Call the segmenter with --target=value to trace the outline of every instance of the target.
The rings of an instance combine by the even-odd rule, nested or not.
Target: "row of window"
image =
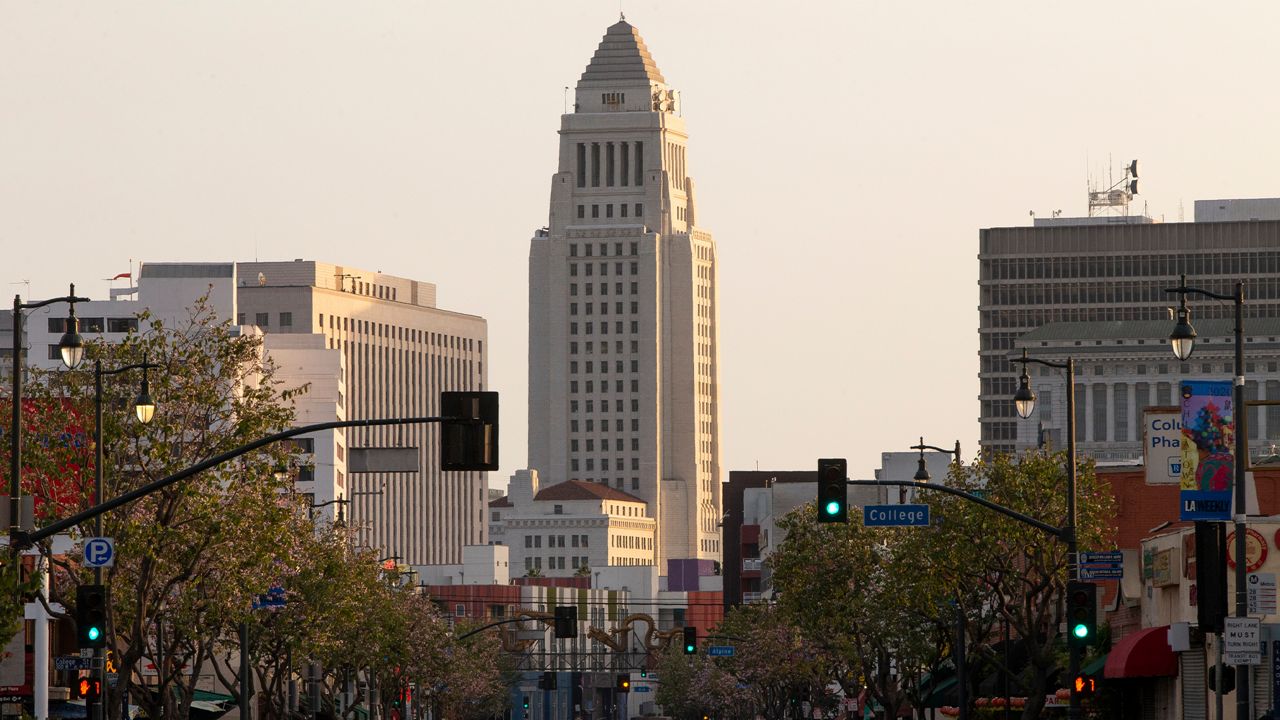
[[[578,400],[570,400],[570,411],[575,414],[579,412],[580,405]],[[628,402],[630,402],[630,408],[631,412],[639,412],[639,399],[633,399]],[[594,412],[594,400],[585,400],[585,408],[587,413]],[[623,412],[623,400],[617,400],[617,412]],[[607,411],[607,406],[603,399],[601,402],[601,412]],[[590,430],[590,425],[587,429]]]
[[[464,337],[387,324],[330,315],[328,326],[329,331],[357,332],[382,337],[468,352],[483,352],[483,340]],[[321,329],[325,328],[325,316],[322,312],[318,317]],[[281,313],[282,317],[288,313]]]
[[[582,309],[585,315],[592,315],[596,309],[596,304],[590,303],[582,303]],[[599,302],[598,307],[600,315],[609,315],[609,304],[606,302]],[[615,314],[623,314],[624,308],[624,303],[620,301],[615,301],[614,306]],[[570,315],[579,315],[579,304],[575,302],[570,304]],[[631,301],[629,306],[630,314],[638,314],[638,302]]]
[[[599,362],[600,374],[609,374],[609,364],[607,360],[602,360]],[[585,370],[585,374],[592,374],[594,370],[595,365],[594,361],[589,360],[584,362]],[[570,374],[579,374],[579,361],[570,361]],[[622,360],[615,360],[615,372],[620,373],[624,372],[624,365]],[[638,360],[632,359],[630,362],[630,372],[639,372]]]
[[[587,296],[592,296],[595,289],[595,285],[591,283],[583,283],[583,293]],[[609,295],[609,284],[603,282],[599,284],[599,295],[604,296]],[[579,287],[577,283],[570,283],[570,296],[576,296],[579,294]],[[623,295],[623,283],[619,282],[615,284],[615,295]],[[638,282],[630,282],[630,294],[634,295],[638,293]],[[637,264],[632,263],[633,267]]]
[[[582,243],[582,249],[585,257],[593,257],[593,243]],[[608,256],[608,242],[600,242],[598,245],[598,255],[602,257]],[[632,257],[638,255],[638,242],[629,242],[629,253]],[[578,254],[579,245],[572,242],[569,246],[569,255],[576,258]],[[623,243],[619,242],[614,242],[614,256],[622,256]],[[636,216],[641,215],[642,205],[636,204]],[[582,206],[579,206],[580,214]]]
[[[576,340],[570,343],[570,355],[579,355],[579,344]],[[609,341],[600,341],[599,346],[601,354],[609,354]],[[587,341],[585,344],[585,354],[594,354],[594,345],[592,341]],[[614,343],[615,348],[614,352],[619,354],[623,353],[623,341],[619,340]],[[638,341],[632,340],[630,343],[630,352],[634,354],[639,352]]]
[[[136,317],[119,317],[113,318],[93,317],[80,317],[80,333],[119,333],[136,332],[138,328],[138,321]],[[60,317],[49,317],[48,322],[49,333],[60,334],[66,332],[66,318]]]
[[[592,276],[595,268],[595,263],[582,263],[583,275],[590,277]],[[599,275],[603,277],[608,275],[609,262],[601,262],[599,265]],[[571,277],[577,277],[579,274],[579,263],[571,263],[569,267]],[[620,262],[614,262],[614,274],[619,276],[623,275],[623,269],[624,263]],[[629,263],[630,276],[638,275],[638,262],[633,261]],[[601,294],[607,294],[607,289],[602,289]]]
[[[571,458],[571,471],[578,472],[584,466],[586,471],[589,472],[596,470],[594,458],[587,458],[583,461],[584,465],[580,466],[580,460],[577,458]],[[600,460],[600,471],[607,472],[610,470],[610,461],[607,457]],[[624,458],[617,458],[614,467],[615,470],[626,470]],[[639,470],[639,458],[632,457],[630,460],[630,470]]]
[[[1241,275],[1280,274],[1280,252],[1245,252],[1241,251],[1192,254],[1156,254],[1120,257],[1078,256],[1074,257],[1044,256],[987,259],[981,262],[981,280],[1055,279],[1129,277],[1158,277],[1166,287],[1184,273],[1193,278],[1205,276],[1226,275],[1231,279],[1216,280],[1196,280],[1195,286],[1226,294],[1231,294],[1235,282]]]
[[[573,434],[579,432],[579,420],[575,418],[570,420],[570,429]],[[624,432],[623,426],[624,422],[622,418],[615,418],[615,432]],[[585,421],[586,432],[594,432],[594,420],[588,417]],[[603,432],[609,432],[609,420],[605,418],[600,420],[600,430]],[[633,418],[629,421],[632,432],[638,432],[639,428],[639,422],[638,418]],[[609,405],[607,400],[602,400],[602,412],[608,412]],[[624,412],[622,401],[618,401],[617,406],[619,412]],[[592,410],[588,401],[588,413]]]
[[[547,535],[547,548],[560,547],[566,547],[566,537],[571,540],[571,547],[589,547],[589,536],[585,534],[567,535]],[[542,548],[542,535],[526,535],[524,546],[527,548]]]
[[[586,322],[582,324],[582,334],[589,335],[593,334],[593,326],[598,327],[600,335],[609,334],[609,321],[601,321],[597,324],[592,322]],[[615,321],[614,326],[615,335],[624,333],[624,321]],[[570,322],[570,335],[579,335],[579,322]],[[631,333],[639,333],[639,321],[630,321],[629,329]]]
[[[547,559],[547,569],[555,570],[558,569],[566,569],[566,557],[562,556],[549,556]],[[588,556],[574,556],[569,559],[572,569],[576,570],[582,567],[589,567]],[[525,557],[525,564],[526,570],[539,569],[543,568],[542,557]]]
[[[617,203],[619,218],[627,218],[631,205],[624,203]],[[604,218],[614,218],[614,212],[615,204],[611,203],[603,204],[605,211]],[[600,212],[601,204],[591,204],[590,209],[590,218],[601,218]],[[643,203],[634,203],[634,212],[632,217],[639,218],[643,216]],[[586,219],[586,206],[580,203],[577,207],[577,219]]]
[[[591,393],[596,392],[596,382],[592,380],[587,380],[581,385],[583,393]],[[579,393],[580,384],[578,380],[570,380],[570,393],[575,394]],[[615,381],[613,392],[620,393],[624,392],[624,381],[620,379]],[[632,393],[639,393],[639,381],[634,379],[630,380],[629,391]],[[607,379],[599,381],[599,392],[604,393],[610,392]]]
[[[254,325],[264,329],[270,327],[270,313],[264,312],[260,312],[254,314]],[[292,312],[280,312],[278,315],[279,327],[292,327]],[[241,312],[237,314],[237,325],[246,325],[246,313]]]
[[[605,452],[610,451],[610,442],[609,438],[602,438],[599,440],[600,450]],[[595,452],[595,440],[591,438],[587,438],[584,442],[586,452]],[[625,438],[618,438],[615,442],[614,451],[625,451]],[[638,438],[630,438],[630,450],[637,453],[640,449]],[[571,439],[570,444],[570,448],[571,452],[579,452],[581,442],[577,439]]]
[[[610,537],[612,547],[627,549],[653,550],[653,539],[645,536],[614,535]]]

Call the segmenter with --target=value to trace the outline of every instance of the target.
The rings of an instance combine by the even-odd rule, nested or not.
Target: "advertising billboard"
[[[1181,410],[1180,469],[1180,519],[1185,520],[1230,520],[1235,461],[1233,454],[1235,425],[1232,381],[1187,381],[1180,383]]]

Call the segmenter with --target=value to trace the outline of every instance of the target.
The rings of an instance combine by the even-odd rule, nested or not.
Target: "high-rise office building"
[[[346,376],[339,404],[347,419],[356,419],[438,415],[441,390],[486,390],[487,324],[483,318],[437,308],[434,284],[349,267],[299,260],[291,262],[237,263],[237,324],[256,326],[267,334],[269,348],[274,335],[296,333],[324,335],[324,347],[341,351]],[[487,473],[439,471],[438,425],[401,426],[346,429],[336,449],[349,474],[336,482],[350,501],[349,518],[368,527],[362,541],[412,565],[460,562],[463,546],[487,543]],[[299,417],[299,422],[322,422],[323,418]]]
[[[1186,273],[1190,285],[1225,294],[1233,293],[1237,280],[1246,283],[1246,317],[1274,317],[1280,310],[1280,220],[1177,223],[1154,223],[1144,218],[1098,217],[1037,220],[1034,227],[993,228],[980,230],[979,271],[981,444],[984,449],[1011,452],[1019,446],[1019,423],[1012,400],[1021,370],[1008,360],[1021,336],[1050,322],[1157,321],[1168,317],[1166,309],[1177,305],[1177,297],[1163,291],[1178,284],[1180,274]],[[1228,319],[1234,313],[1232,304],[1192,299],[1193,319]],[[1088,417],[1106,417],[1105,394],[1096,399],[1082,395],[1084,367],[1077,367],[1077,412],[1085,417],[1082,403],[1089,402]],[[1140,354],[1119,366],[1136,377],[1138,365],[1151,367],[1145,348],[1133,348]],[[1103,344],[1104,338],[1085,333],[1071,342]],[[1091,367],[1088,372],[1106,372],[1101,365]],[[1101,439],[1101,428],[1088,437]],[[1174,365],[1171,351],[1166,364]]]
[[[687,172],[687,135],[677,92],[668,86],[635,28],[623,20],[610,27],[577,85],[573,112],[562,115],[558,169],[552,178],[549,224],[532,238],[530,255],[529,394],[529,467],[538,470],[545,487],[571,479],[607,484],[643,499],[657,524],[656,564],[671,558],[718,558],[721,469],[716,248],[710,233],[696,225],[693,183]]]

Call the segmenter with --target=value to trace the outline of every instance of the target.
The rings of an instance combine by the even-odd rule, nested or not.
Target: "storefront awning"
[[[1104,671],[1104,678],[1114,679],[1148,677],[1165,677],[1176,676],[1178,672],[1178,661],[1168,642],[1168,626],[1161,626],[1137,631],[1122,638],[1112,648],[1106,660]]]

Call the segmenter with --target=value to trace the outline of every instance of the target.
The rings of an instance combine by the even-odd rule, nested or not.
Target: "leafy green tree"
[[[928,501],[942,520],[925,539],[934,541],[928,555],[930,571],[954,586],[976,590],[960,596],[963,602],[981,604],[1009,624],[1012,635],[1020,640],[1026,650],[1027,668],[1020,678],[1022,692],[1028,699],[1023,718],[1038,717],[1046,694],[1056,690],[1055,679],[1065,679],[1065,639],[1059,633],[1067,575],[1066,543],[1039,530],[959,498],[932,493]],[[989,500],[1058,527],[1067,524],[1066,453],[1031,451],[1017,457],[997,455],[953,471],[949,482],[957,487],[982,494]],[[1114,515],[1113,496],[1107,484],[1097,478],[1090,460],[1077,465],[1077,540],[1081,550],[1113,548],[1111,528]],[[971,637],[973,647],[983,648],[994,634],[988,627],[983,635]],[[988,652],[989,662],[1002,671],[998,654]]]
[[[106,622],[122,682],[109,690],[106,708],[116,717],[122,689],[151,717],[186,718],[192,697],[191,678],[198,676],[216,641],[215,629],[248,612],[250,600],[286,574],[276,550],[294,546],[300,527],[297,502],[290,499],[291,479],[274,471],[288,461],[288,448],[278,445],[264,448],[169,486],[104,515],[104,532],[116,540],[117,560],[103,576],[112,596]],[[86,363],[99,359],[106,370],[147,360],[161,367],[149,373],[150,393],[159,405],[152,422],[143,426],[131,417],[139,379],[124,375],[104,384],[103,405],[104,498],[114,497],[291,425],[292,409],[281,397],[271,366],[264,362],[260,336],[242,334],[216,318],[206,301],[192,307],[189,318],[174,329],[144,315],[142,333],[132,332],[120,344],[91,343]],[[93,418],[93,372],[81,370],[39,374],[29,386],[34,405],[48,413],[70,409],[71,416]],[[89,504],[94,447],[88,442],[71,444],[79,454],[77,492],[63,491],[44,519],[65,515]],[[70,606],[75,587],[91,577],[70,555],[55,561],[54,599]],[[143,668],[154,665],[159,682],[144,682]],[[56,457],[46,467],[70,469],[73,464]],[[92,534],[92,523],[78,528],[81,536]]]
[[[923,567],[909,534],[913,529],[865,528],[856,516],[847,524],[818,524],[814,507],[805,506],[787,515],[780,524],[787,538],[768,561],[779,593],[778,611],[827,657],[830,681],[838,684],[846,697],[855,697],[864,689],[893,717],[909,702],[911,693],[903,685],[904,677],[918,679],[922,672],[939,667],[940,653],[948,647],[942,629],[949,625],[942,616],[950,590]]]

